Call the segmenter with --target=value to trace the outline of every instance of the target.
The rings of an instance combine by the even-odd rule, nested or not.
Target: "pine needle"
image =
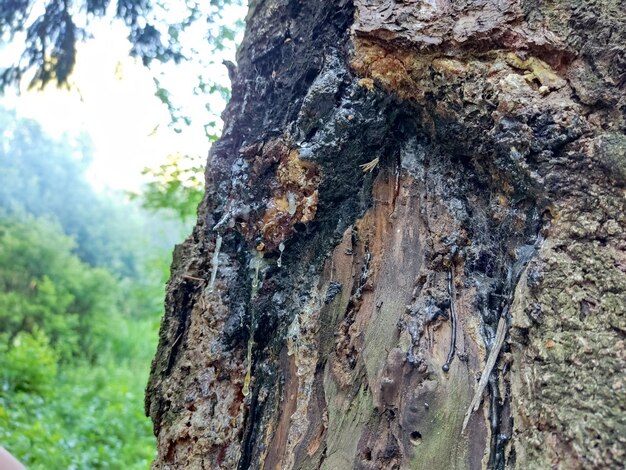
[[[369,172],[371,172],[378,166],[379,162],[379,157],[376,157],[376,158],[367,163],[360,165],[360,167],[364,173]]]

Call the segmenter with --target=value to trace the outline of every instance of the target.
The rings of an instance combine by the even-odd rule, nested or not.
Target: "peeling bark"
[[[625,135],[626,21],[624,2],[606,0],[594,2],[365,0],[326,2],[266,0],[252,2],[222,139],[212,148],[206,175],[206,193],[193,234],[175,252],[158,349],[146,395],[146,410],[153,421],[159,452],[153,468],[384,469],[620,468],[625,458],[626,428],[623,369],[626,298],[626,139]]]

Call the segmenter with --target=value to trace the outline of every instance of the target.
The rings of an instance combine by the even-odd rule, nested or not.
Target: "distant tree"
[[[57,223],[22,213],[9,215],[0,211],[0,365],[0,441],[33,470],[72,468],[118,468],[144,470],[154,454],[154,443],[148,422],[141,414],[141,398],[148,366],[156,338],[156,324],[161,308],[142,302],[140,285],[127,286],[128,280],[118,281],[108,270],[88,266],[73,253],[75,242],[64,234]],[[157,281],[156,286],[159,294],[163,287]],[[152,297],[160,297],[152,290]]]
[[[18,219],[5,214],[0,214],[0,319],[2,339],[10,341],[21,332],[44,331],[54,347],[63,358],[67,359],[74,355],[95,357],[108,331],[107,322],[116,309],[118,295],[113,275],[103,269],[90,267],[84,263],[72,252],[75,245],[72,239],[63,234],[59,226],[53,222],[23,214]]]
[[[51,218],[58,221],[64,233],[75,240],[74,251],[86,264],[110,268],[117,276],[145,277],[142,266],[154,247],[169,249],[180,236],[184,226],[172,215],[173,211],[163,211],[157,216],[142,211],[138,204],[125,201],[123,195],[97,193],[86,180],[85,173],[91,160],[91,144],[87,137],[54,139],[47,135],[36,121],[17,118],[14,112],[0,108],[0,169],[0,209],[10,216],[29,214]]]
[[[29,119],[17,119],[14,113],[0,108],[0,133],[2,140],[0,147],[0,208],[9,213],[19,213],[24,212],[40,216],[45,215],[58,219],[65,233],[76,238],[75,250],[82,260],[92,265],[107,266],[124,275],[134,275],[137,269],[136,260],[128,241],[134,223],[132,215],[120,212],[117,206],[97,195],[85,179],[85,172],[91,159],[91,146],[86,136],[73,141],[66,137],[56,140],[48,136],[37,122]]]

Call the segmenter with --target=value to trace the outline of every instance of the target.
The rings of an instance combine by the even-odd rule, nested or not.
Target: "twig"
[[[466,428],[472,413],[477,410],[480,404],[485,387],[487,386],[489,377],[496,363],[500,351],[503,345],[507,330],[504,315],[502,315],[499,320],[493,347],[491,350],[481,376],[478,386],[468,409],[465,415],[462,428],[462,432],[464,432]]]

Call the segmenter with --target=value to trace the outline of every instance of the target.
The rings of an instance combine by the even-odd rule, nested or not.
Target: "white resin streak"
[[[218,234],[216,238],[215,247],[212,260],[212,269],[210,281],[209,286],[209,291],[212,291],[214,287],[216,279],[219,266],[219,257],[222,241],[222,237]]]

